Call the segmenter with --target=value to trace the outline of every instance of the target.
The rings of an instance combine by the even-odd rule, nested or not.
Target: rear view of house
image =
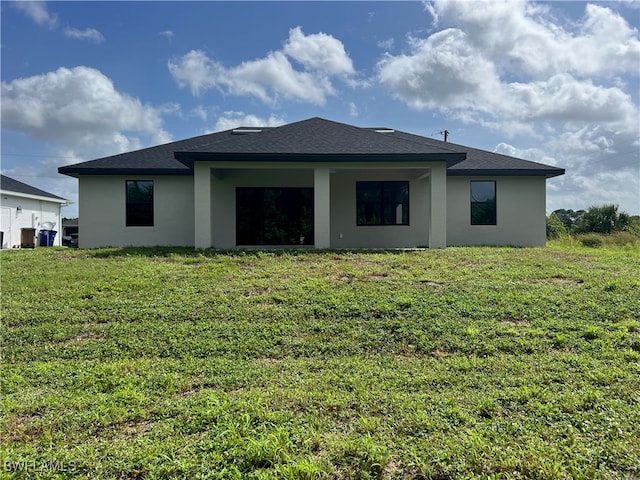
[[[219,249],[288,246],[324,248],[441,248],[450,245],[511,245],[532,246],[545,244],[546,179],[565,173],[563,169],[385,128],[362,128],[317,118],[313,118],[279,127],[239,128],[59,168],[60,173],[79,178],[80,247],[169,245]]]

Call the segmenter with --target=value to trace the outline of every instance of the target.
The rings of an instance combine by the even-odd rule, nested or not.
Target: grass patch
[[[558,240],[546,248],[452,248],[434,251],[378,252],[223,252],[168,248],[75,250],[57,248],[2,252],[2,340],[0,476],[20,478],[282,478],[286,479],[381,478],[634,478],[640,473],[640,249],[606,244],[594,249]]]
[[[587,233],[575,235],[565,235],[552,242],[557,245],[572,246],[576,244],[586,247],[595,248],[599,248],[604,246],[612,248],[621,247],[631,250],[637,250],[640,246],[640,236],[631,232],[623,231],[608,234],[592,233]]]

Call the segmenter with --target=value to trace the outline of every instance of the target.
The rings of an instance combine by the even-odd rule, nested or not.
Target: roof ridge
[[[216,142],[216,148],[221,148],[227,146],[234,146],[228,153],[244,153],[255,152],[256,138],[260,138],[259,142],[264,145],[268,145],[272,139],[277,143],[281,143],[286,139],[292,145],[301,140],[300,149],[304,151],[304,137],[287,139],[285,132],[293,131],[308,123],[310,128],[317,124],[315,131],[310,130],[312,135],[303,130],[307,137],[313,137],[322,126],[334,129],[337,136],[333,140],[351,133],[360,137],[360,145],[367,144],[380,144],[381,140],[398,148],[398,153],[402,153],[402,145],[420,145],[420,142],[398,137],[384,135],[366,128],[326,119],[318,116],[267,129],[261,132],[239,137],[232,137]],[[189,149],[177,149],[175,153],[199,153],[208,146],[204,144],[199,146],[194,146]],[[446,151],[441,151],[442,154],[451,153],[465,153],[446,147],[440,147]],[[342,152],[333,153],[351,153],[346,150]],[[316,136],[315,141],[321,141]],[[329,152],[319,152],[327,154]]]

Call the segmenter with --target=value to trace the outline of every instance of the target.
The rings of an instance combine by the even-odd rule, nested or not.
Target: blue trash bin
[[[39,245],[43,247],[52,247],[54,243],[55,236],[58,231],[48,230],[40,230],[39,235]]]

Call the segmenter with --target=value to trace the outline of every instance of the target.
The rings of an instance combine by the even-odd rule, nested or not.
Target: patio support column
[[[211,184],[211,168],[196,161],[194,167],[194,240],[196,249],[204,249],[212,247],[211,199],[212,201]]]
[[[330,173],[329,168],[321,167],[314,168],[314,245],[316,249],[330,248]]]
[[[436,164],[431,168],[430,177],[430,197],[429,248],[445,248],[447,244],[446,234],[447,230],[447,215],[446,211],[447,197],[446,184],[447,182],[445,161],[440,164]]]

